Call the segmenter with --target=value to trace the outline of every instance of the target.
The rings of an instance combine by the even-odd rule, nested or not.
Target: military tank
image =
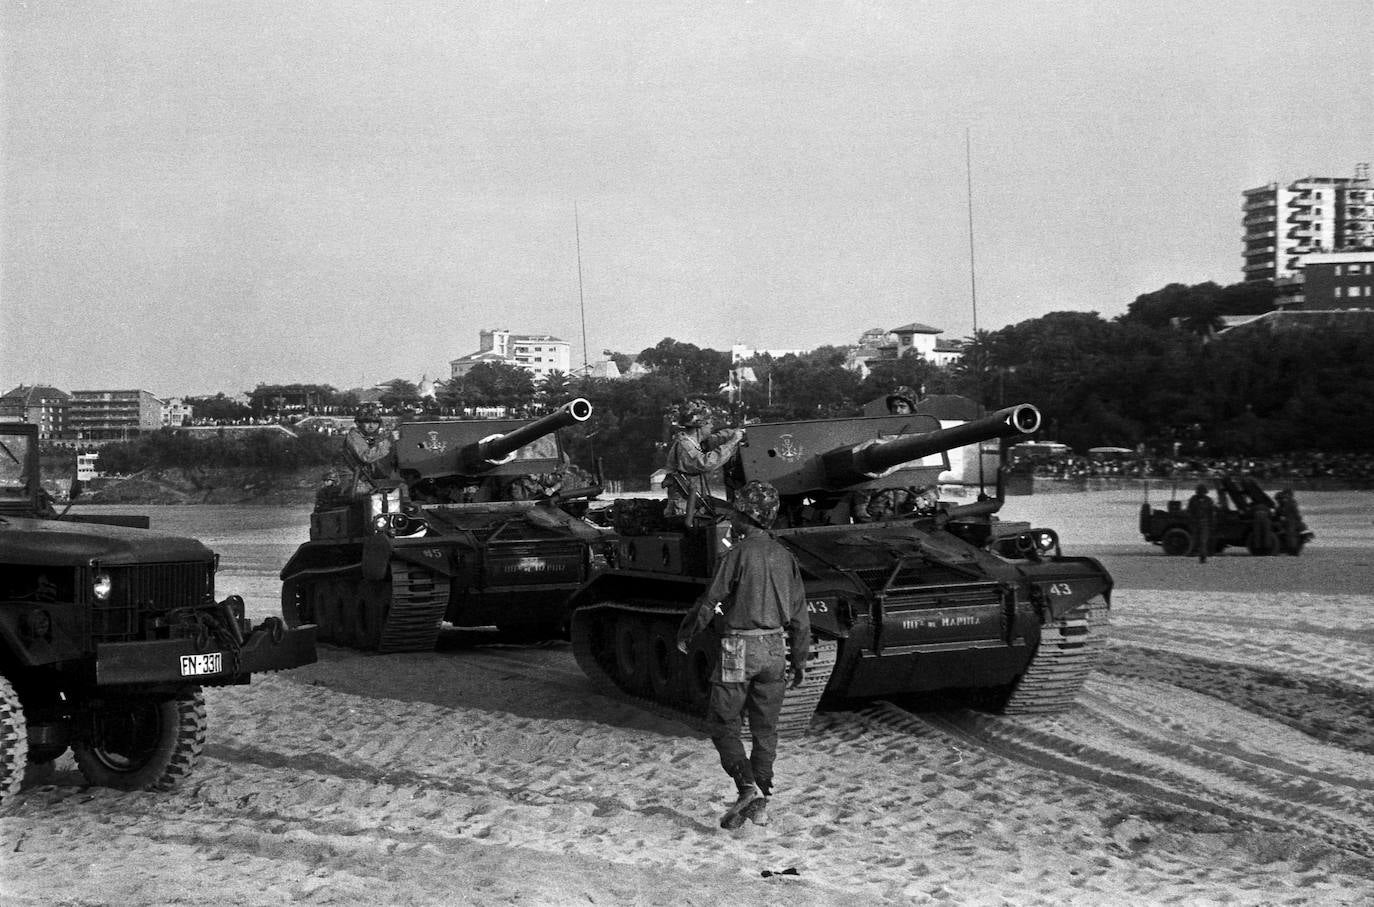
[[[997,518],[1002,494],[961,504],[939,501],[935,483],[949,468],[948,452],[974,443],[1021,437],[1038,429],[1041,415],[1032,405],[1023,404],[943,429],[932,415],[902,415],[750,425],[746,441],[726,470],[729,485],[759,478],[776,486],[782,503],[773,535],[795,555],[805,579],[813,640],[806,681],[786,697],[780,727],[784,734],[803,733],[819,703],[958,688],[980,707],[1005,714],[1061,711],[1072,703],[1105,640],[1112,578],[1096,559],[1064,556],[1055,531]],[[684,656],[674,648],[680,619],[704,592],[728,538],[727,520],[692,503],[686,521],[647,525],[648,502],[619,502],[609,511],[618,531],[616,565],[595,577],[575,598],[570,634],[576,660],[598,689],[701,727],[717,642],[702,635]],[[854,502],[877,494],[915,502],[892,508],[884,519],[855,523]]]
[[[395,448],[400,482],[365,494],[321,499],[311,517],[309,541],[300,546],[281,571],[283,612],[288,624],[315,623],[320,640],[358,649],[381,652],[429,651],[435,647],[443,621],[462,627],[497,626],[507,638],[554,638],[565,635],[568,599],[603,558],[607,532],[570,512],[569,503],[598,493],[597,485],[561,490],[549,497],[509,500],[513,486],[525,477],[554,474],[566,466],[555,431],[588,420],[593,407],[580,397],[548,415],[534,420],[419,421],[400,424]]]

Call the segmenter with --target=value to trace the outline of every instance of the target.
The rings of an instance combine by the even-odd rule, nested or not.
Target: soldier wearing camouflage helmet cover
[[[734,455],[744,438],[743,429],[727,429],[713,433],[714,415],[710,407],[701,401],[690,400],[679,406],[675,416],[676,432],[666,458],[667,474],[662,484],[669,499],[664,511],[667,516],[686,516],[688,496],[694,491],[699,501],[710,501],[708,474],[719,468]]]
[[[683,620],[678,632],[678,648],[685,653],[692,638],[708,630],[720,638],[720,656],[712,672],[707,721],[723,768],[735,783],[738,797],[719,822],[723,828],[738,828],[748,819],[760,825],[767,823],[767,800],[772,794],[779,718],[786,686],[801,686],[810,644],[810,627],[806,596],[799,567],[790,552],[767,532],[778,512],[778,492],[766,482],[749,481],[736,493],[731,525],[736,542],[722,558],[708,590]],[[753,747],[747,757],[739,735],[743,714],[748,714]]]
[[[363,403],[355,410],[355,427],[349,430],[344,439],[342,470],[346,484],[345,491],[366,496],[386,484],[389,488],[399,482],[392,439],[383,429],[381,407],[374,403]]]

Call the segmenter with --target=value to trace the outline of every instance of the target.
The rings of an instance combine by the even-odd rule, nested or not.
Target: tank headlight
[[[391,525],[389,518],[389,514],[379,514],[373,518],[373,527],[376,532],[385,533],[389,532]]]
[[[101,571],[96,574],[93,581],[93,593],[96,600],[101,601],[105,601],[109,600],[112,590],[112,576],[107,572]]]
[[[1043,554],[1050,553],[1057,549],[1058,543],[1057,535],[1051,530],[1042,529],[1035,531],[1034,536],[1035,544],[1038,551]]]

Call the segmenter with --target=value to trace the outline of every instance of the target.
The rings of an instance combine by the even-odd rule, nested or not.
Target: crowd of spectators
[[[1028,469],[1035,477],[1069,479],[1100,477],[1143,478],[1202,478],[1219,475],[1249,475],[1268,484],[1314,479],[1330,479],[1374,481],[1374,454],[1304,451],[1263,457],[1129,457],[1106,459],[1070,455],[1020,464],[1020,471]]]

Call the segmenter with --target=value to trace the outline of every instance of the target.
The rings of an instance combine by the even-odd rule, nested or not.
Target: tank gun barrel
[[[892,467],[931,455],[987,440],[1031,434],[1040,427],[1041,417],[1039,410],[1031,404],[1019,404],[963,424],[935,431],[870,442],[852,447],[841,447],[823,454],[822,459],[826,477],[833,484],[847,484],[872,478]]]
[[[551,413],[504,434],[498,434],[464,446],[459,451],[459,460],[468,470],[477,472],[503,461],[521,447],[543,436],[562,428],[587,421],[592,413],[592,405],[587,399],[578,397]]]

